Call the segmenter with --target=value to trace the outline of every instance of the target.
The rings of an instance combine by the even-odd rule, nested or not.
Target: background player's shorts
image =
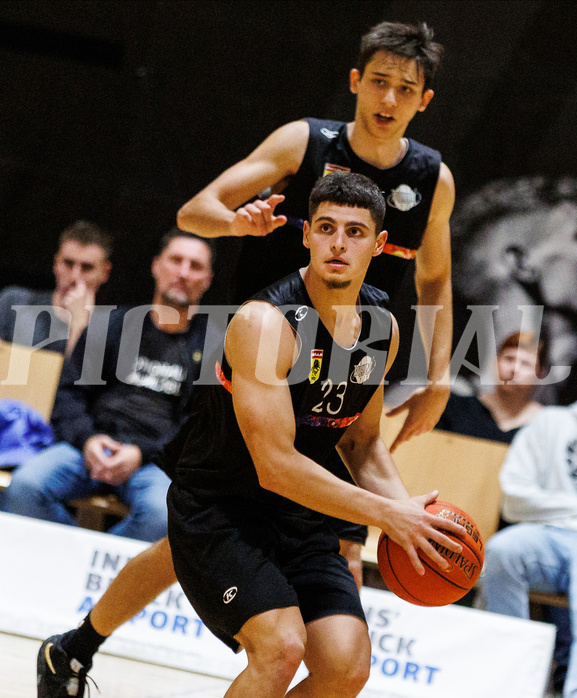
[[[366,526],[331,517],[327,517],[332,529],[340,540],[344,540],[364,545],[368,535],[368,530]],[[323,464],[326,469],[344,481],[354,485],[354,481],[349,471],[343,462],[336,450],[333,450],[329,456]]]
[[[211,503],[200,503],[187,491],[173,483],[168,492],[169,538],[176,574],[183,590],[201,619],[213,633],[233,650],[238,652],[239,644],[234,637],[251,617],[270,610],[298,606],[305,623],[331,615],[352,615],[366,621],[357,588],[346,561],[339,553],[339,542],[322,517],[312,511],[309,519],[287,513],[280,515],[278,510],[264,510],[259,503],[228,500]]]
[[[365,545],[368,534],[368,530],[366,526],[327,516],[327,521],[333,531],[339,540],[344,540]]]

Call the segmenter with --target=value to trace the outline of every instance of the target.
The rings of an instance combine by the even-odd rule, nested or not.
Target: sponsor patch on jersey
[[[375,367],[377,361],[372,357],[366,355],[361,360],[353,369],[350,378],[351,382],[354,383],[361,384],[367,381]]]
[[[311,352],[311,369],[309,375],[309,380],[311,384],[317,381],[320,375],[321,367],[322,366],[323,350],[317,349],[313,349]]]
[[[305,318],[308,313],[308,307],[306,306],[301,306],[296,310],[295,315],[295,319],[299,322]]]
[[[409,211],[420,203],[422,196],[415,187],[413,190],[409,185],[401,184],[397,188],[392,190],[386,198],[386,203],[390,206],[404,212]]]
[[[351,172],[351,168],[329,163],[325,163],[322,177],[336,171]]]
[[[226,590],[223,595],[223,600],[224,604],[229,604],[235,597],[237,595],[238,589],[235,585]]]
[[[362,413],[358,413],[352,416],[340,418],[318,415],[311,415],[309,414],[296,418],[296,425],[299,426],[304,425],[312,427],[334,428],[337,429],[346,428],[360,417]]]
[[[320,129],[320,133],[326,137],[327,139],[331,140],[335,139],[338,135],[338,131],[334,131],[329,129],[325,127],[324,127]]]

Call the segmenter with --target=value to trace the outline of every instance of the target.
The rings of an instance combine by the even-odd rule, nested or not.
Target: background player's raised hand
[[[450,395],[450,388],[443,386],[432,386],[416,392],[402,404],[386,413],[387,417],[395,416],[408,409],[408,414],[403,425],[389,449],[391,453],[402,443],[414,437],[432,430],[439,420],[445,408]]]
[[[285,197],[282,195],[275,194],[264,200],[258,199],[236,210],[236,213],[231,225],[231,235],[240,236],[250,235],[255,236],[265,236],[269,234],[277,228],[286,224],[287,220],[286,216],[282,215],[274,216],[274,211],[277,205],[283,201]]]

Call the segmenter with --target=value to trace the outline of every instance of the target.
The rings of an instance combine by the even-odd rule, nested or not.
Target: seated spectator
[[[39,291],[16,286],[7,287],[0,292],[0,339],[22,345],[48,349],[69,355],[80,335],[88,323],[97,291],[109,278],[111,268],[112,238],[95,224],[84,221],[77,221],[62,232],[59,239],[59,247],[54,257],[53,268],[56,285],[54,291]],[[44,306],[45,313],[37,306]],[[28,306],[16,309],[12,306]]]
[[[167,534],[166,494],[169,483],[167,476],[151,462],[152,454],[172,437],[189,411],[194,379],[199,375],[207,318],[198,314],[198,303],[212,281],[211,248],[207,241],[175,229],[164,235],[159,253],[151,263],[155,286],[152,306],[131,309],[121,308],[112,311],[102,359],[98,359],[99,340],[93,348],[87,340],[94,323],[82,334],[69,360],[65,362],[54,408],[52,424],[59,442],[26,462],[16,470],[7,492],[7,511],[51,521],[74,525],[75,521],[67,506],[70,500],[91,495],[114,493],[131,508],[129,515],[110,529],[110,533],[154,542]],[[89,383],[81,377],[89,364],[94,374],[94,364],[98,364],[97,377]]]
[[[495,383],[492,390],[481,390],[477,395],[463,396],[452,393],[436,428],[469,436],[510,443],[519,429],[533,419],[543,406],[533,399],[536,386],[536,379],[540,376],[545,364],[545,347],[543,341],[537,346],[533,334],[516,332],[504,339],[497,351]]]
[[[487,610],[521,618],[529,618],[529,590],[568,594],[570,626],[566,624],[566,614],[555,618],[562,646],[569,644],[566,670],[559,645],[554,656],[558,665],[553,677],[556,692],[563,686],[563,697],[577,696],[577,655],[575,639],[568,640],[577,620],[577,404],[566,407],[546,407],[514,438],[500,474],[500,481],[503,492],[503,517],[516,524],[499,531],[487,543],[483,576],[483,590]]]
[[[54,256],[53,269],[56,285],[54,291],[39,291],[13,285],[0,291],[0,339],[12,343],[33,347],[44,348],[69,355],[89,320],[99,288],[108,280],[111,268],[112,238],[95,224],[85,221],[77,221],[60,233],[58,250]],[[31,408],[23,403],[17,404],[12,401],[2,404],[2,417],[0,421],[0,467],[20,465],[25,458],[30,445],[29,441],[30,431],[22,428],[30,423]],[[36,440],[34,446],[38,450],[48,442],[47,435],[51,433],[49,425],[41,425],[42,418],[38,415],[32,415],[33,422],[45,435],[42,440]],[[5,509],[4,492],[0,492],[0,511]],[[19,430],[19,442],[15,441]]]
[[[477,396],[461,396],[452,394],[437,427],[448,431],[510,444],[520,429],[528,424],[542,412],[543,406],[533,399],[535,392],[535,380],[543,371],[546,361],[546,350],[543,341],[536,347],[533,335],[518,332],[507,337],[499,347],[496,365],[498,379],[492,392],[483,389]],[[568,649],[571,645],[571,634],[568,615],[565,609],[546,608],[544,616],[546,621],[557,625],[558,630],[554,657],[556,666],[554,681],[556,687],[562,686],[567,668]],[[511,521],[506,512],[501,516],[500,529],[505,528]],[[462,600],[465,605],[470,604],[475,596],[473,591]]]

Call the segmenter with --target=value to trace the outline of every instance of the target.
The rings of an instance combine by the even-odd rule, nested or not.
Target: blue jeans
[[[523,523],[512,525],[494,535],[487,543],[483,576],[483,591],[488,611],[529,619],[529,589],[549,593],[564,593],[568,595],[570,623],[572,634],[567,673],[563,690],[563,698],[577,698],[577,643],[575,639],[577,627],[577,532],[539,524]]]
[[[6,493],[6,511],[13,513],[70,525],[77,525],[76,521],[66,505],[67,501],[87,496],[113,493],[130,508],[129,514],[110,529],[109,533],[135,539],[153,542],[167,536],[167,519],[166,496],[170,480],[158,467],[152,464],[143,465],[125,482],[117,486],[108,485],[92,479],[85,468],[82,453],[67,443],[63,442],[49,447],[16,469]]]

